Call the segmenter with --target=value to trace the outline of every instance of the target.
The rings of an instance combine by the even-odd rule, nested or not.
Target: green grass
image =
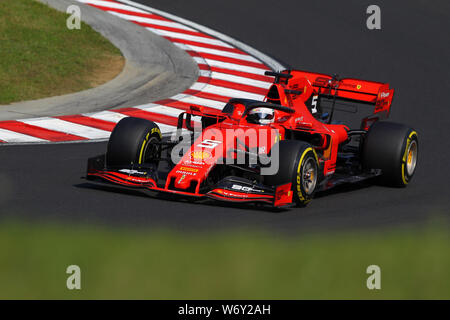
[[[358,299],[450,299],[450,237],[447,230],[437,227],[398,229],[380,233],[366,232],[322,234],[290,237],[278,236],[259,231],[244,231],[194,234],[169,231],[152,231],[96,228],[92,227],[13,223],[4,222],[0,227],[0,298],[76,299],[80,298],[117,299]],[[80,265],[82,274],[81,281],[82,290],[66,290],[66,267],[73,264]],[[370,291],[366,287],[366,267],[373,264],[379,265],[381,269],[381,290]]]
[[[66,20],[69,15],[55,10],[34,0],[1,0],[0,5],[0,104],[5,104],[17,101],[28,100],[57,95],[83,90],[109,80],[114,77],[110,69],[116,70],[116,74],[120,71],[123,65],[123,59],[119,50],[99,34],[83,22],[80,30],[69,30],[66,26]]]

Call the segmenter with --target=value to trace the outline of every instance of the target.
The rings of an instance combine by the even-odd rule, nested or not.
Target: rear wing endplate
[[[360,103],[375,105],[374,114],[381,113],[388,115],[394,94],[394,89],[390,89],[388,83],[383,83],[358,79],[350,78],[337,79],[335,76],[298,70],[286,70],[281,73],[289,76],[283,77],[278,77],[278,79],[283,78],[288,89],[290,89],[290,83],[296,83],[295,90],[299,87],[298,85],[302,78],[306,80],[305,83],[309,84],[313,89],[315,94],[329,98],[334,98],[342,100],[348,100]],[[289,90],[285,91],[289,94]]]

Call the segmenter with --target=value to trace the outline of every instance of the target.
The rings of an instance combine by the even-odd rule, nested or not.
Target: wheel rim
[[[302,182],[305,193],[309,195],[312,194],[315,188],[317,180],[317,167],[314,161],[314,159],[310,158],[308,159],[307,159],[304,165]]]
[[[155,158],[159,158],[159,145],[152,143],[157,141],[157,139],[153,137],[151,137],[147,143],[145,147],[144,154],[144,163],[148,163],[153,162]]]
[[[417,160],[417,142],[413,140],[409,145],[407,153],[407,156],[406,169],[408,176],[412,176],[412,175],[414,172],[416,166]]]

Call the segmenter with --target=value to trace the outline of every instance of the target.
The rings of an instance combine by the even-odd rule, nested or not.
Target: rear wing
[[[294,89],[301,88],[300,84],[306,80],[304,92],[307,90],[306,83],[312,86],[314,93],[327,98],[352,101],[360,103],[364,103],[374,105],[374,114],[383,114],[387,117],[388,116],[394,93],[394,89],[390,89],[388,83],[384,83],[350,78],[339,79],[335,76],[298,70],[286,70],[279,74],[278,81],[283,78],[288,89]]]

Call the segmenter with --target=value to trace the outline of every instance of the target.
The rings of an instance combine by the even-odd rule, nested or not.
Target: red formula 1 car
[[[295,70],[287,70],[282,72],[265,72],[275,80],[263,101],[233,98],[227,103],[221,112],[213,113],[200,106],[191,106],[190,110],[179,115],[177,132],[170,137],[163,137],[157,124],[148,120],[130,117],[122,119],[113,130],[108,145],[106,154],[89,159],[87,179],[114,184],[120,186],[176,194],[193,198],[210,198],[224,201],[265,203],[276,207],[292,205],[305,206],[313,197],[316,191],[325,190],[342,183],[350,183],[377,176],[392,186],[405,187],[414,175],[418,154],[418,137],[414,130],[404,125],[380,120],[388,117],[394,92],[388,84],[326,75]]]

